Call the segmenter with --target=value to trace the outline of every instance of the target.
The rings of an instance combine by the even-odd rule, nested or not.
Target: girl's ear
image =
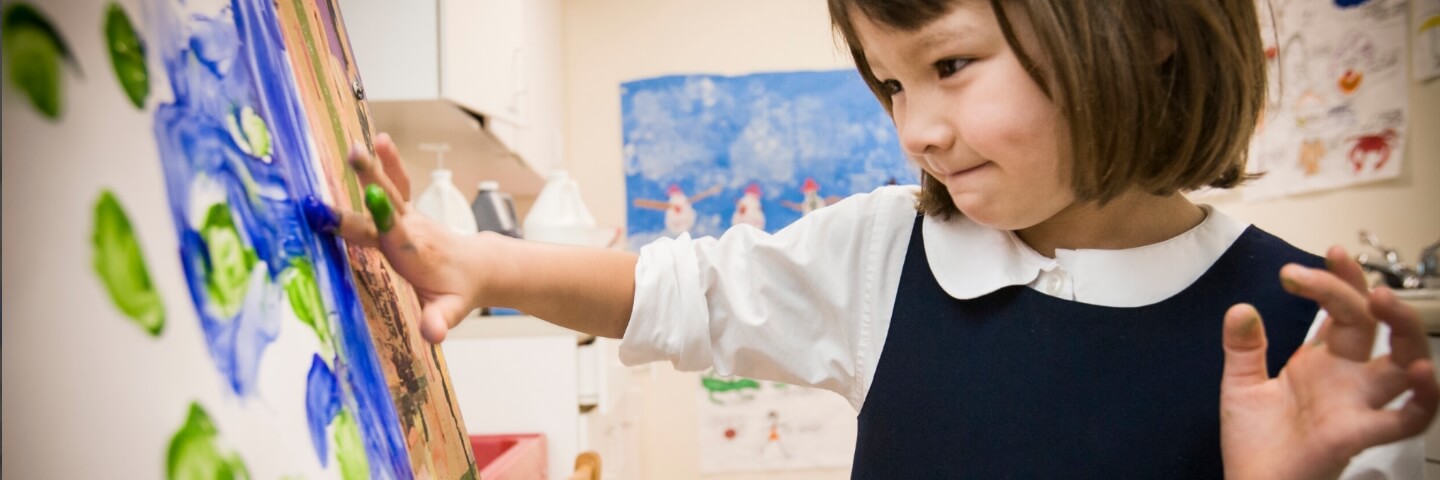
[[[1154,41],[1154,45],[1152,50],[1153,60],[1156,64],[1162,64],[1170,59],[1174,54],[1177,47],[1176,41],[1173,35],[1168,32],[1161,30],[1155,30],[1153,33]]]

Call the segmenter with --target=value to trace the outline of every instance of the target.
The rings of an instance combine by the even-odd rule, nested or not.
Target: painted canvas
[[[846,197],[891,183],[916,184],[918,173],[903,156],[891,120],[853,69],[833,71],[762,73],[742,76],[682,75],[637,80],[622,85],[622,106],[630,249],[635,250],[657,238],[677,235],[718,236],[738,226],[776,232],[807,214]],[[700,469],[704,474],[848,467],[854,454],[855,410],[844,398],[829,392],[752,379],[716,377],[713,372],[698,376],[696,392],[699,421]]]
[[[20,478],[476,478],[476,467],[440,351],[419,338],[414,291],[373,251],[354,248],[311,228],[305,213],[319,203],[356,209],[358,186],[342,161],[351,142],[369,143],[370,127],[360,77],[334,0],[139,0],[126,2],[4,3],[0,29],[4,70],[3,107],[4,303],[4,476]]]

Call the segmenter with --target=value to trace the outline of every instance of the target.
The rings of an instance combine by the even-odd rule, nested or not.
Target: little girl
[[[622,339],[621,356],[629,364],[666,359],[685,371],[700,369],[828,389],[846,397],[860,411],[854,478],[1326,478],[1377,473],[1351,459],[1368,448],[1416,436],[1428,427],[1440,396],[1417,315],[1384,289],[1368,290],[1361,270],[1337,246],[1322,260],[1179,193],[1203,187],[1231,188],[1243,182],[1246,148],[1263,104],[1265,67],[1254,0],[829,0],[832,19],[861,73],[893,118],[904,151],[923,172],[921,187],[883,187],[820,210],[773,235],[742,226],[716,238],[661,239],[636,254],[530,243],[489,234],[462,238],[410,211],[407,175],[388,136],[376,140],[377,164],[357,146],[350,162],[370,189],[371,218],[342,213],[337,231],[349,241],[378,247],[419,292],[424,309],[421,332],[434,343],[479,304],[512,306],[571,329]],[[1386,470],[1419,474],[1417,462]],[[1387,355],[1371,358],[1378,334]]]

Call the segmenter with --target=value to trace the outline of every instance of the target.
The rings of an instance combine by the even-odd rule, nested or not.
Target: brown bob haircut
[[[1248,147],[1264,102],[1266,73],[1255,0],[989,0],[1009,47],[1045,94],[1056,102],[1069,128],[1073,162],[1072,186],[1078,200],[1105,203],[1133,187],[1161,196],[1204,187],[1232,188],[1250,178],[1244,173]],[[828,0],[833,27],[848,46],[859,72],[888,111],[891,101],[870,68],[850,17],[859,13],[878,24],[913,32],[949,12],[956,2],[988,0]],[[922,214],[945,217],[958,212],[944,184],[922,171],[922,187],[916,206]],[[1010,20],[1020,14],[1029,19],[1039,51],[1024,51]]]

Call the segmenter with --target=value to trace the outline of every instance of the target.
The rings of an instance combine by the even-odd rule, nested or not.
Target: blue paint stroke
[[[212,359],[234,393],[243,399],[254,395],[261,356],[277,335],[284,308],[280,274],[296,259],[311,258],[327,312],[333,316],[337,357],[330,372],[339,407],[355,412],[373,479],[412,479],[403,433],[369,330],[341,241],[329,232],[317,232],[307,223],[301,199],[318,197],[323,180],[313,167],[306,141],[309,131],[289,66],[274,4],[265,0],[234,0],[220,12],[192,13],[183,1],[152,0],[146,15],[173,92],[173,102],[160,105],[155,112],[155,132],[187,281]],[[240,312],[224,316],[206,292],[206,274],[214,268],[211,250],[192,219],[219,200],[227,204],[242,240],[259,261]],[[264,121],[273,146],[261,159],[247,153],[228,121],[247,108]]]
[[[678,75],[637,80],[622,84],[623,148],[627,190],[627,225],[630,247],[635,250],[659,237],[666,236],[665,212],[635,206],[635,199],[666,201],[668,188],[675,184],[689,196],[719,186],[720,193],[693,204],[697,219],[690,233],[695,236],[718,236],[728,229],[738,201],[752,182],[760,187],[766,231],[774,232],[802,216],[783,202],[801,203],[804,180],[811,177],[821,186],[820,195],[841,197],[872,190],[887,183],[916,184],[918,171],[904,158],[890,118],[853,68],[844,70],[765,73],[740,76]]]
[[[327,427],[339,412],[341,407],[341,400],[339,387],[336,377],[320,355],[315,355],[307,377],[306,411],[312,443],[315,448],[322,467],[328,465],[328,445],[326,433]]]
[[[1356,7],[1363,5],[1370,2],[1372,0],[1335,0],[1335,5],[1339,8],[1344,9]]]

